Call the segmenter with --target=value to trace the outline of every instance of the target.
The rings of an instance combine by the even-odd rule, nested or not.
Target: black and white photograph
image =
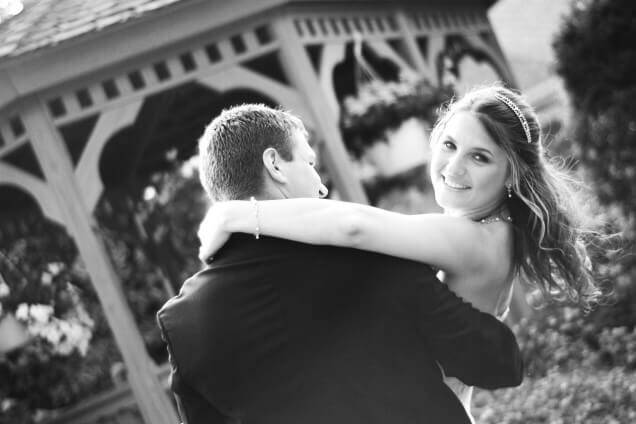
[[[0,0],[0,424],[636,424],[636,1],[623,0]]]

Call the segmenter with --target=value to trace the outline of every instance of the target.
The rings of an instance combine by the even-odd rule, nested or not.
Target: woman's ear
[[[505,184],[507,187],[513,185],[513,167],[512,162],[511,164],[509,160],[507,167],[507,173],[506,171],[507,176],[506,177]]]
[[[280,167],[282,160],[279,155],[275,149],[271,147],[266,149],[263,153],[262,158],[264,166],[267,172],[274,181],[283,184],[287,183],[287,179]]]

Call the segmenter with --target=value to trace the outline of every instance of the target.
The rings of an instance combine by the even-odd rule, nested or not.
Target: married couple
[[[516,94],[498,86],[474,92],[452,105],[432,132],[431,176],[437,202],[444,208],[444,214],[403,215],[366,206],[322,199],[328,192],[314,168],[316,157],[301,121],[290,113],[260,105],[243,105],[223,111],[206,129],[200,140],[201,182],[214,203],[200,229],[201,255],[207,266],[185,282],[179,294],[165,304],[156,316],[171,357],[172,387],[183,423],[309,423],[470,423],[471,385],[489,389],[520,385],[523,374],[519,348],[511,331],[502,322],[510,301],[513,280],[525,263],[534,264],[526,243],[517,248],[514,220],[528,218],[518,210],[527,194],[511,154],[526,162],[527,151],[541,149],[535,117]]]

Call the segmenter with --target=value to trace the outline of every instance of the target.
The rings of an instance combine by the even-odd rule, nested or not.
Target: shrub
[[[523,319],[512,327],[521,348],[527,375],[535,378],[547,375],[550,371],[557,370],[567,372],[581,367],[605,369],[616,366],[622,366],[629,370],[636,370],[636,326],[602,327],[593,315],[584,315],[577,308],[551,306],[539,311],[535,316]],[[611,305],[602,308],[614,309]]]
[[[520,387],[489,392],[481,390],[475,392],[473,404],[473,414],[479,424],[518,424],[601,423],[605,424],[612,423],[618,424],[636,422],[636,374],[619,367],[609,370],[599,370],[583,366],[579,366],[569,372],[551,371],[543,378],[528,378]]]
[[[66,319],[78,310],[71,294],[78,293],[92,324],[92,335],[88,349],[82,343],[80,351],[65,356],[58,353],[68,351],[64,344],[50,342],[58,337],[37,336],[27,345],[0,357],[0,423],[29,423],[49,410],[67,406],[113,386],[112,367],[122,361],[97,296],[71,237],[62,228],[49,222],[40,214],[22,212],[0,222],[0,271],[6,280],[5,287],[0,285],[0,310],[22,316],[28,305],[46,305],[37,307],[54,311],[51,320]],[[158,363],[168,356],[156,324],[155,313],[187,276],[199,267],[196,251],[196,227],[204,215],[206,201],[196,175],[183,175],[179,173],[163,173],[153,177],[152,184],[155,195],[145,199],[136,198],[129,193],[106,192],[96,213],[103,239],[122,284],[123,290],[150,355]],[[111,207],[118,202],[128,206],[119,208]]]

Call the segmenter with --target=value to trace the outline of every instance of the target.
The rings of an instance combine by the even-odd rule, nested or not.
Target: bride
[[[202,258],[208,258],[218,250],[233,232],[255,233],[308,243],[349,247],[381,253],[426,263],[439,270],[438,277],[455,292],[481,310],[503,319],[509,308],[514,278],[521,277],[538,288],[546,298],[567,298],[587,309],[598,297],[599,292],[585,263],[588,256],[582,238],[587,231],[579,224],[579,209],[569,183],[573,181],[549,162],[543,149],[539,124],[531,107],[518,94],[499,86],[491,86],[474,90],[449,106],[435,126],[431,135],[432,155],[430,173],[436,201],[443,209],[443,214],[404,215],[360,204],[320,199],[294,199],[259,201],[232,201],[216,203],[209,211],[199,230]],[[447,384],[456,392],[470,416],[472,388],[448,377]]]

